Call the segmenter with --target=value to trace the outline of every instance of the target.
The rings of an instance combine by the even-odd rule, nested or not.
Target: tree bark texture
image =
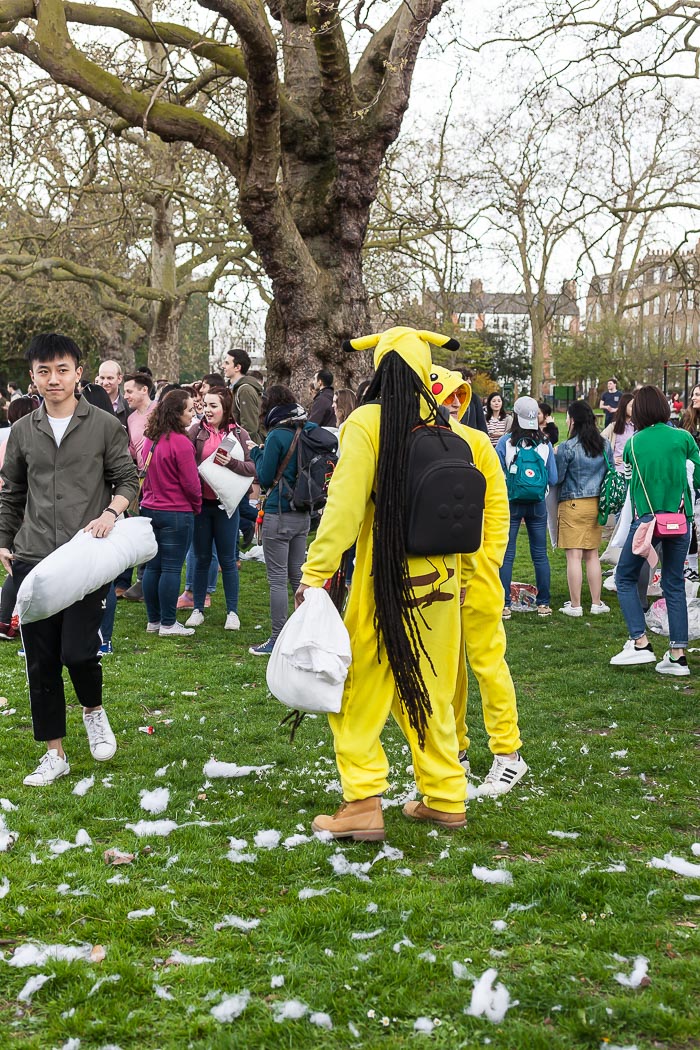
[[[58,0],[0,0],[0,44],[27,56],[58,82],[73,87],[112,110],[125,126],[141,127],[167,142],[188,141],[220,159],[235,180],[241,217],[272,286],[274,297],[266,328],[266,348],[270,378],[292,383],[299,391],[321,365],[337,374],[336,386],[367,374],[365,355],[341,355],[342,339],[369,331],[368,299],[363,280],[361,252],[386,150],[398,135],[409,98],[416,57],[431,20],[439,13],[445,0],[415,0],[410,4],[396,2],[387,21],[373,32],[353,70],[337,0],[270,0],[267,8],[261,0],[198,0],[198,5],[218,15],[217,25],[235,33],[235,47],[172,23],[160,23],[115,9]],[[234,134],[168,85],[168,65],[160,58],[160,81],[125,85],[73,45],[70,24],[115,28],[129,37],[181,53],[186,48],[198,61],[200,79],[213,69],[223,78],[245,84],[246,120],[244,133]],[[165,343],[155,332],[151,338],[156,368],[167,368]],[[180,309],[174,301],[168,320],[154,327],[172,331]],[[162,303],[153,306],[154,315],[165,310]]]

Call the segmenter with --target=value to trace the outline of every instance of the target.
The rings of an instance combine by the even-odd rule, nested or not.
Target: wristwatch
[[[108,512],[114,515],[115,519],[119,518],[119,513],[114,510],[114,509],[110,507],[106,507],[103,513]]]

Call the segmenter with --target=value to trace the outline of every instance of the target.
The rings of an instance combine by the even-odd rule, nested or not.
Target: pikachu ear
[[[345,352],[364,351],[372,349],[376,347],[380,338],[380,333],[371,335],[359,337],[349,340],[344,340],[342,344],[342,350]]]
[[[419,331],[416,333],[419,338],[432,345],[452,351],[457,351],[460,347],[459,341],[452,337],[447,336],[429,331]]]

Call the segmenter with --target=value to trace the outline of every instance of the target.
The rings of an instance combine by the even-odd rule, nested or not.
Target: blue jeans
[[[193,512],[157,510],[143,507],[143,516],[150,518],[158,546],[158,553],[146,566],[143,581],[144,598],[149,622],[154,623],[160,622],[164,626],[171,626],[175,623],[177,599],[179,595],[182,569],[192,537],[194,526]]]
[[[194,520],[194,537],[195,565],[193,595],[194,609],[203,610],[214,541],[221,570],[227,612],[238,612],[239,576],[237,565],[236,550],[239,528],[239,514],[237,509],[231,518],[218,506],[218,501],[204,499],[202,506],[202,511]]]
[[[684,578],[684,566],[690,539],[690,530],[684,535],[660,539],[662,565],[661,586],[667,607],[671,648],[688,648],[688,620]],[[631,638],[637,640],[646,633],[646,623],[637,587],[637,581],[646,559],[633,553],[632,548],[635,533],[641,522],[648,522],[652,516],[648,514],[633,521],[619,559],[615,574],[618,599]]]
[[[550,605],[550,587],[551,571],[547,553],[547,513],[545,500],[535,502],[510,502],[510,528],[508,544],[503,564],[499,573],[504,590],[504,604],[509,607],[511,603],[510,587],[518,533],[521,521],[525,520],[531,556],[535,572],[537,591],[537,606],[546,606]]]
[[[186,575],[185,590],[192,592],[194,585],[195,559],[194,543],[192,543],[189,548],[187,553],[185,565]],[[212,594],[216,589],[219,565],[216,550],[216,544],[214,543],[212,556],[207,583],[207,593]]]
[[[105,601],[104,610],[100,630],[103,645],[112,640],[117,601],[114,584],[110,584]]]

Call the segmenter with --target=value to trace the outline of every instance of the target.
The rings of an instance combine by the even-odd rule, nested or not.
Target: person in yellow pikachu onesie
[[[487,483],[484,516],[484,540],[481,548],[473,555],[463,555],[461,574],[466,587],[465,599],[461,605],[462,645],[480,689],[484,722],[489,738],[489,747],[494,756],[491,769],[475,793],[483,797],[506,794],[524,775],[529,768],[517,750],[521,745],[515,689],[506,659],[506,634],[501,615],[502,591],[499,574],[507,546],[510,523],[510,513],[505,481],[498,457],[487,435],[457,422],[471,448],[475,466],[484,474]],[[431,390],[439,403],[448,409],[454,423],[471,396],[471,389],[459,373],[434,365],[430,376]],[[471,772],[468,755],[469,743],[466,720],[468,688],[466,662],[461,659],[453,702],[459,742],[459,757],[469,777]]]
[[[466,776],[458,757],[459,748],[453,706],[455,684],[462,661],[460,601],[462,594],[459,557],[455,554],[425,557],[405,553],[407,470],[411,432],[421,421],[443,419],[430,387],[431,359],[430,344],[456,349],[458,344],[444,336],[401,327],[352,341],[348,349],[374,349],[375,376],[364,404],[352,413],[343,426],[340,457],[329,488],[327,503],[316,538],[309,550],[296,600],[299,604],[307,587],[319,587],[337,571],[343,552],[357,542],[354,578],[345,615],[353,655],[339,715],[329,715],[344,801],[337,813],[315,817],[313,828],[343,839],[380,840],[385,836],[381,797],[388,788],[388,761],[379,738],[390,713],[395,716],[411,748],[416,781],[423,800],[406,803],[403,813],[411,819],[434,822],[448,829],[465,827]]]

